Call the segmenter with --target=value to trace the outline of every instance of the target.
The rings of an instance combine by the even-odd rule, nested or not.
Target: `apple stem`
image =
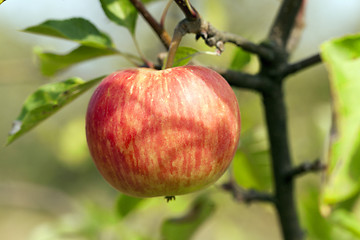
[[[189,32],[186,28],[184,23],[187,21],[197,23],[200,18],[200,16],[198,12],[193,8],[189,0],[174,0],[179,7],[183,12],[185,14],[186,18],[178,24],[174,31],[174,32],[169,48],[167,60],[165,65],[165,69],[167,68],[171,68],[173,65],[176,52],[177,48],[178,48],[180,43],[183,36]]]
[[[177,50],[180,44],[182,38],[184,34],[182,32],[179,28],[180,27],[176,27],[174,33],[172,40],[169,47],[169,50],[165,66],[165,69],[170,68],[173,66],[174,61],[176,53]]]

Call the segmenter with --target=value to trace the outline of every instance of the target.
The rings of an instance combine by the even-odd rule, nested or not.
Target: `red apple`
[[[240,132],[240,116],[237,98],[228,83],[216,72],[208,68],[196,66],[185,66],[161,70],[155,70],[142,68],[125,70],[113,73],[104,79],[95,91],[89,103],[86,119],[86,134],[89,148],[94,161],[99,171],[112,186],[125,194],[138,197],[173,196],[192,192],[203,188],[213,183],[222,175],[229,165],[237,148]]]

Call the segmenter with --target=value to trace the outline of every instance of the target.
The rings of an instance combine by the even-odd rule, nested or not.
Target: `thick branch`
[[[170,36],[166,31],[162,25],[156,21],[153,17],[147,10],[144,6],[142,2],[139,0],[130,0],[131,2],[152,28],[156,33],[159,37],[166,49],[167,48],[168,50],[171,41],[171,37]]]
[[[269,39],[276,43],[276,44],[284,49],[285,49],[288,40],[294,25],[296,17],[299,11],[301,6],[302,0],[283,0],[283,2],[281,6],[277,16],[270,31],[269,35]]]
[[[288,65],[285,70],[284,73],[285,76],[292,74],[293,74],[304,69],[308,67],[310,67],[321,62],[322,60],[320,54],[316,54],[314,55],[309,57],[305,59],[299,61],[295,63]]]
[[[271,84],[268,79],[263,77],[264,76],[257,75],[253,75],[237,71],[229,70],[228,70],[214,69],[223,76],[231,86],[236,87],[252,90],[259,92],[267,91],[265,90],[269,88],[270,88]]]
[[[286,112],[284,100],[281,83],[279,84],[274,82],[272,90],[267,92],[263,93],[263,102],[265,110],[266,120],[271,151],[273,175],[275,184],[275,192],[276,206],[282,229],[283,236],[285,240],[298,240],[303,239],[303,233],[300,227],[294,196],[294,186],[293,181],[285,178],[286,174],[292,167],[288,142],[288,138]]]

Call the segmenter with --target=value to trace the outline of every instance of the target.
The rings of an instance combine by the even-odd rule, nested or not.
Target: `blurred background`
[[[49,19],[64,19],[72,17],[84,17],[111,36],[118,49],[135,53],[135,48],[128,31],[117,26],[107,19],[98,0],[57,1],[39,0],[25,1],[9,0],[0,5],[0,144],[0,238],[5,240],[40,239],[160,239],[159,230],[162,221],[167,218],[181,215],[186,211],[196,194],[177,197],[175,202],[168,203],[162,198],[154,198],[142,202],[138,209],[120,222],[116,220],[114,209],[119,194],[105,182],[96,169],[87,150],[84,128],[84,115],[92,90],[82,96],[9,146],[5,146],[7,135],[27,96],[43,84],[76,76],[86,79],[91,79],[131,65],[120,57],[107,57],[86,62],[50,78],[42,76],[34,52],[35,47],[59,53],[64,53],[75,47],[75,43],[25,33],[21,30]],[[319,64],[293,76],[287,80],[286,88],[292,155],[296,163],[315,160],[323,155],[330,124],[330,96],[327,73],[323,65]],[[217,206],[215,213],[196,233],[193,239],[281,239],[273,208],[265,204],[246,204],[234,202],[231,196],[214,186],[208,189]],[[205,19],[219,29],[239,34],[255,42],[259,42],[265,37],[280,4],[279,0],[222,0],[191,0],[193,4]],[[295,61],[318,52],[320,44],[328,39],[360,31],[360,2],[356,0],[318,0],[308,2],[303,35],[290,61]],[[270,188],[266,135],[260,98],[256,93],[235,89],[241,109],[243,129],[242,152],[237,153],[235,165],[243,160],[243,155],[247,156],[249,161],[254,160],[266,175],[260,188]],[[297,196],[303,223],[307,218],[306,209],[316,206],[317,189],[321,182],[321,175],[310,174],[297,180]],[[164,51],[156,35],[139,16],[136,35],[141,49],[149,59],[155,61],[158,53]],[[198,56],[196,60],[210,66],[227,67],[231,63],[234,47],[228,44],[222,56]],[[167,17],[166,26],[171,34],[177,22],[183,18],[181,11],[173,4]],[[202,50],[215,51],[205,46],[202,40],[194,42],[194,35],[189,35],[181,44]],[[155,16],[160,16],[167,1],[157,1],[146,6]],[[256,71],[256,58],[252,60],[245,70]],[[249,155],[249,149],[257,154]],[[67,233],[59,237],[58,232]]]

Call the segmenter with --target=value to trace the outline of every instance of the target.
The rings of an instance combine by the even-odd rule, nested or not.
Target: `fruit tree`
[[[110,191],[117,193],[116,209],[107,213],[106,221],[94,213],[90,218],[102,224],[85,224],[69,233],[63,229],[52,232],[58,237],[67,234],[90,239],[107,239],[103,224],[116,225],[110,233],[110,239],[219,239],[211,234],[198,235],[207,223],[222,224],[215,208],[222,209],[227,197],[238,207],[247,204],[263,206],[264,216],[271,216],[278,227],[273,236],[256,235],[256,226],[243,236],[233,236],[234,239],[275,239],[279,236],[285,240],[316,239],[360,239],[359,201],[360,187],[360,110],[359,106],[360,78],[360,34],[352,34],[325,41],[313,54],[294,61],[292,55],[298,46],[304,30],[311,22],[305,22],[306,11],[312,6],[308,0],[273,0],[271,4],[276,6],[273,19],[265,34],[259,40],[238,30],[237,24],[214,24],[211,16],[228,19],[227,12],[234,13],[229,7],[241,9],[246,7],[245,1],[153,0],[99,0],[103,16],[111,24],[127,31],[130,40],[125,40],[123,36],[110,35],[97,24],[82,17],[45,20],[27,27],[23,32],[57,38],[75,43],[76,47],[64,55],[37,49],[36,54],[42,73],[46,76],[56,77],[75,65],[102,57],[120,57],[127,63],[87,80],[75,76],[42,85],[26,98],[19,115],[13,122],[7,141],[8,146],[86,92],[90,94],[82,122],[86,125],[80,134],[87,138],[88,158],[97,180],[102,182],[101,175],[112,187]],[[302,131],[310,132],[299,118],[292,123],[289,114],[295,107],[289,100],[287,80],[295,75],[299,76],[315,65],[324,65],[328,75],[328,114],[323,114],[329,124],[317,123],[323,131],[314,159],[306,159],[300,154],[291,152],[293,139],[308,148]],[[158,221],[153,235],[148,232],[139,234],[131,230],[145,214],[140,212],[154,205],[158,206],[147,222]],[[174,206],[179,202],[191,210],[179,218],[157,218],[157,210]],[[301,176],[314,172],[317,179],[306,185],[298,183]],[[295,91],[308,106],[312,104],[307,90],[300,88]],[[263,118],[252,123],[251,115],[258,109]],[[247,94],[260,99],[259,104],[252,105]],[[119,47],[116,42],[132,42],[128,50],[123,46]],[[11,1],[0,1],[0,8],[5,9]],[[83,173],[75,171],[73,179],[81,178]],[[256,222],[262,227],[267,222],[258,218]],[[136,219],[129,223],[125,216],[132,215]],[[150,33],[139,42],[139,34]],[[206,7],[212,11],[213,15],[204,14]],[[299,135],[290,138],[292,128]],[[151,199],[161,200],[154,204]]]

